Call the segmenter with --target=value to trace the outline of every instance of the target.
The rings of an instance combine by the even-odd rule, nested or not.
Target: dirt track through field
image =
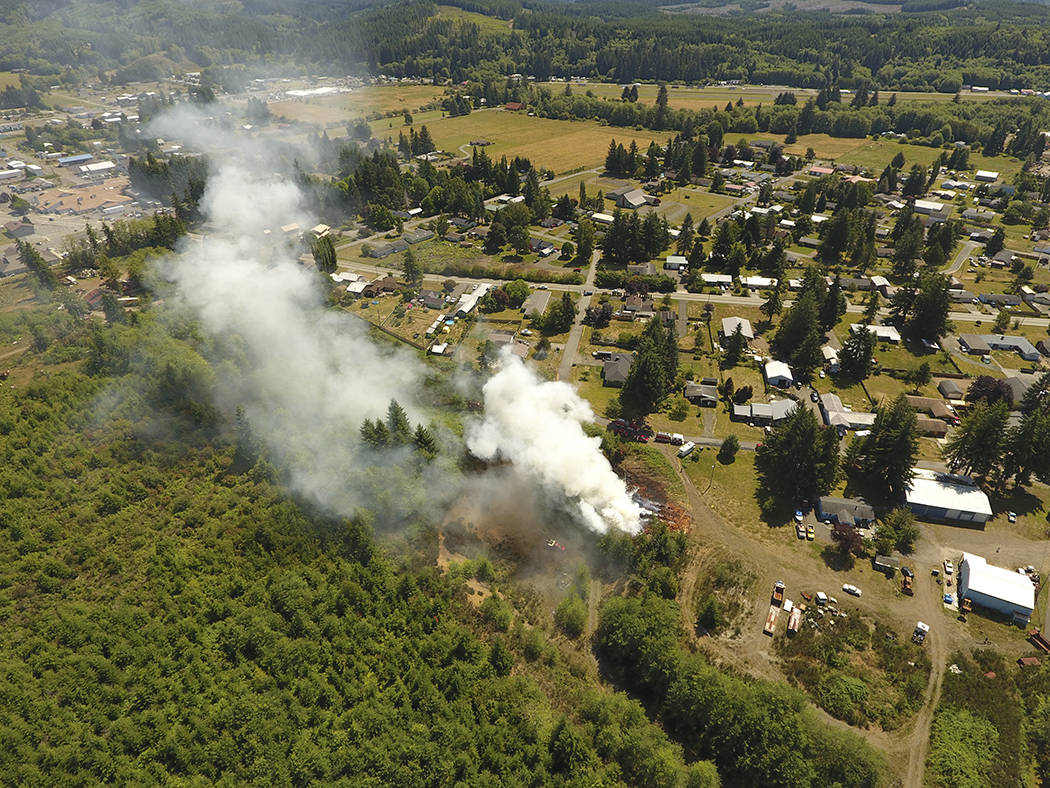
[[[912,730],[903,743],[908,762],[904,784],[909,787],[922,785],[933,717],[939,702],[947,658],[945,634],[937,628],[936,623],[943,620],[940,587],[928,582],[919,582],[917,592],[921,600],[924,619],[927,623],[935,622],[925,641],[931,662],[931,671],[922,706],[915,718]]]

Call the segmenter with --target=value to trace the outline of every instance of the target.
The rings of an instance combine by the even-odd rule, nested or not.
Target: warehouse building
[[[1015,621],[1027,625],[1034,609],[1035,589],[1028,575],[991,565],[981,556],[964,553],[959,570],[958,589],[960,598],[968,598],[975,605],[1011,616]]]
[[[982,525],[993,516],[990,502],[986,494],[976,486],[969,477],[947,474],[925,469],[914,468],[912,482],[906,494],[906,501],[916,516],[922,519],[942,521],[955,524],[969,524]]]

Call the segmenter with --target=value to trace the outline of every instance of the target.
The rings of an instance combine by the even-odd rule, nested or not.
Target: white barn
[[[1027,624],[1034,609],[1035,597],[1034,587],[1028,576],[1004,568],[991,565],[981,556],[964,553],[959,570],[958,587],[960,599],[969,598],[973,604],[1003,613]]]

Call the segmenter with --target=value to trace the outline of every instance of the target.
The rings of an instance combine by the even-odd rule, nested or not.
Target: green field
[[[508,20],[503,20],[477,13],[446,5],[438,5],[437,18],[457,20],[477,25],[481,34],[496,34],[509,32],[512,28],[512,22]]]
[[[679,225],[687,213],[691,214],[695,225],[699,223],[701,219],[706,218],[735,204],[736,199],[728,196],[713,193],[693,188],[686,189],[677,188],[661,197],[661,205],[656,209],[657,213],[664,217],[673,225]]]
[[[742,98],[744,105],[769,104],[782,92],[791,91],[803,100],[807,97],[816,95],[816,90],[770,86],[684,86],[668,85],[668,102],[670,107],[696,110],[716,107],[721,110],[727,102],[737,103]],[[574,84],[570,87],[575,94],[590,93],[600,98],[619,99],[623,91],[622,84],[589,82],[585,84]],[[897,92],[897,102],[947,102],[955,98],[953,93]],[[639,103],[654,104],[658,93],[658,86],[654,84],[639,85]],[[1000,96],[988,93],[974,94],[965,92],[960,95],[961,101],[986,101]],[[540,83],[557,94],[563,91],[566,83]],[[880,103],[885,104],[894,91],[880,91]],[[849,94],[844,94],[844,101],[849,101]]]
[[[415,123],[425,123],[438,149],[457,154],[470,151],[469,142],[483,138],[493,144],[484,149],[491,158],[523,156],[539,166],[561,173],[603,165],[611,138],[615,138],[626,146],[634,139],[640,150],[646,150],[652,141],[666,145],[669,132],[637,131],[610,128],[591,121],[567,121],[528,116],[526,112],[513,112],[500,109],[488,109],[457,117],[420,117]],[[392,136],[396,139],[398,128],[389,126],[389,121],[380,121],[372,125],[375,136]]]
[[[375,114],[385,114],[406,109],[412,112],[437,100],[444,94],[444,88],[422,85],[367,87],[356,89],[352,93],[291,99],[270,103],[269,107],[274,117],[283,117],[289,120],[317,123],[323,126]]]

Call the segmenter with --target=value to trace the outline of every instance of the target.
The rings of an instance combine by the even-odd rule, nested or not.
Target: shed
[[[766,363],[764,370],[767,382],[771,385],[784,388],[793,384],[794,380],[792,372],[788,364],[777,360],[773,360]]]
[[[874,562],[875,569],[891,574],[900,568],[900,560],[897,556],[876,555]]]
[[[937,438],[942,438],[946,436],[948,432],[948,427],[947,423],[937,418],[932,418],[920,416],[916,420],[916,429],[920,435]]]
[[[945,399],[954,400],[962,399],[964,393],[960,386],[955,381],[950,379],[946,379],[939,382],[937,386],[938,390]]]

